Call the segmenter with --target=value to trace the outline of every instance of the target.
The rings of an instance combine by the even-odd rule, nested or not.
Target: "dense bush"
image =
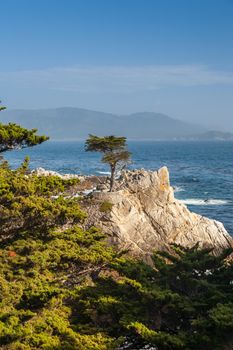
[[[155,266],[151,267],[141,262],[120,259],[112,264],[115,271],[112,275],[101,276],[94,285],[81,290],[77,296],[76,312],[81,312],[82,318],[91,327],[95,324],[96,328],[107,331],[111,336],[118,337],[124,335],[135,340],[135,344],[139,342],[139,348],[144,343],[154,344],[160,349],[220,349],[231,349],[233,344],[233,265],[225,262],[231,251],[226,251],[220,257],[215,257],[211,254],[211,250],[198,250],[198,246],[190,250],[174,246],[174,254],[158,253],[154,255]],[[134,345],[131,349],[135,349]]]
[[[78,181],[77,179],[69,180],[63,180],[57,176],[41,177],[34,175],[28,175],[28,161],[27,158],[20,168],[15,171],[11,171],[7,162],[3,161],[0,167],[0,225],[1,229],[0,234],[0,240],[3,244],[16,237],[37,236],[46,235],[49,229],[56,226],[61,226],[68,223],[73,224],[85,219],[85,214],[81,211],[76,199],[65,199],[64,196],[59,196],[59,194],[64,192],[67,188],[73,185]]]
[[[115,256],[113,251],[106,248],[103,242],[103,235],[95,228],[85,231],[76,225],[85,219],[86,215],[80,208],[78,199],[68,199],[63,195],[68,188],[74,185],[79,180],[63,180],[57,177],[38,177],[27,173],[27,160],[17,171],[11,171],[7,163],[3,162],[0,168],[0,218],[2,247],[0,255],[1,272],[0,285],[0,306],[1,310],[0,321],[0,343],[3,349],[108,349],[108,343],[114,341],[100,332],[86,335],[81,333],[72,322],[72,306],[73,294],[77,288],[83,287],[98,275],[100,271],[105,269]]]

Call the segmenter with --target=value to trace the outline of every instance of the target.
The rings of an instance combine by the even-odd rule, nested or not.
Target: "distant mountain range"
[[[28,110],[7,110],[0,113],[0,119],[2,123],[14,122],[28,128],[37,128],[40,133],[48,135],[55,140],[68,140],[83,139],[87,138],[88,134],[105,135],[123,135],[132,140],[212,140],[233,140],[233,134],[214,131],[209,131],[205,128],[200,126],[175,119],[163,114],[150,112],[143,112],[120,116],[108,113],[100,112],[78,108],[65,107],[63,108]]]

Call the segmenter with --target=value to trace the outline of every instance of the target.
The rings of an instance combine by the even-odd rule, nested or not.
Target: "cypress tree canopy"
[[[30,147],[41,143],[49,139],[48,137],[44,136],[40,136],[36,135],[37,129],[33,129],[29,130],[24,128],[19,125],[11,123],[5,125],[4,124],[0,124],[0,152],[6,152],[4,151],[20,148]]]
[[[41,143],[48,140],[50,138],[46,136],[40,136],[36,135],[37,131],[37,129],[33,129],[29,130],[18,125],[13,123],[5,124],[0,123],[0,153],[3,152],[14,149],[21,148],[30,147]],[[0,103],[0,111],[2,111],[6,109],[6,107],[1,105],[1,100]]]
[[[123,150],[126,146],[126,137],[117,137],[113,135],[108,136],[100,137],[90,134],[88,139],[86,141],[85,146],[85,150],[87,151],[102,152],[106,153],[107,152],[111,152],[117,150]]]
[[[99,152],[103,153],[102,162],[108,164],[110,167],[111,174],[110,181],[110,193],[112,190],[114,185],[115,177],[115,173],[123,169],[130,161],[131,154],[126,148],[126,137],[117,137],[113,135],[102,137],[100,137],[90,134],[88,139],[86,141],[85,146],[85,150],[93,152]]]

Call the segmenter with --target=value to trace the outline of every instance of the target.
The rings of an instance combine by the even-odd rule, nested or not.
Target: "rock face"
[[[181,202],[174,198],[173,188],[170,186],[168,169],[164,167],[157,171],[136,170],[132,171],[125,171],[122,175],[121,179],[117,182],[115,192],[93,192],[94,199],[99,203],[107,201],[114,204],[109,212],[102,214],[93,211],[94,209],[90,207],[91,212],[89,224],[93,224],[100,227],[109,237],[110,243],[116,245],[122,249],[129,249],[132,255],[149,257],[154,249],[170,250],[170,244],[175,243],[184,246],[191,247],[198,242],[200,247],[214,247],[214,252],[217,254],[224,248],[232,246],[232,238],[226,231],[222,223],[206,218],[191,212]]]

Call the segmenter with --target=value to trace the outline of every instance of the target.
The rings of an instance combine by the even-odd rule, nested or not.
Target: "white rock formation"
[[[47,170],[41,167],[39,167],[37,168],[30,173],[37,175],[38,176],[56,176],[65,180],[74,179],[78,178],[80,181],[84,180],[85,177],[80,175],[74,174],[61,174],[57,172],[51,170]]]
[[[136,170],[132,171],[126,171],[122,174],[122,178],[117,182],[115,192],[94,192],[93,195],[96,200],[100,202],[107,201],[113,204],[111,211],[99,217],[90,206],[92,224],[101,227],[104,232],[109,235],[110,242],[123,249],[129,249],[133,255],[149,256],[154,249],[162,249],[169,250],[170,244],[174,243],[189,247],[191,247],[198,242],[200,247],[205,247],[209,246],[214,247],[216,253],[218,253],[224,248],[232,246],[232,238],[226,231],[222,223],[206,218],[194,213],[190,212],[185,205],[178,200],[174,198],[174,192],[169,182],[169,174],[167,168],[164,167],[157,171]]]

